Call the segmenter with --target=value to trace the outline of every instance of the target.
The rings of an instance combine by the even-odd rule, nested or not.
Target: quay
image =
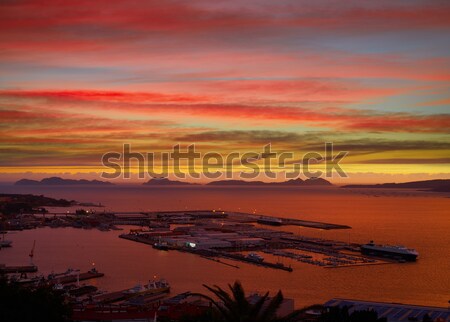
[[[351,229],[346,225],[271,216],[258,214],[219,210],[201,210],[155,211],[151,212],[133,211],[115,213],[106,211],[101,212],[79,209],[74,213],[51,213],[36,215],[26,215],[21,218],[27,218],[36,226],[67,227],[89,229],[93,228],[104,231],[125,229],[115,225],[126,225],[141,226],[142,228],[132,227],[128,233],[118,236],[125,239],[147,244],[159,250],[174,250],[191,253],[225,265],[229,265],[216,259],[219,257],[274,269],[293,271],[291,265],[287,266],[281,263],[279,257],[285,257],[289,260],[322,267],[345,267],[388,263],[388,258],[380,257],[376,258],[361,253],[362,245],[354,243],[310,237],[293,233],[285,229],[278,229],[273,226],[301,226],[314,229],[326,230],[335,229]],[[270,257],[265,260],[262,253],[267,253]]]
[[[217,259],[214,259],[214,257],[220,257],[228,259],[235,260],[255,265],[269,268],[282,270],[290,272],[294,270],[289,266],[285,266],[280,263],[272,263],[264,261],[260,262],[250,259],[238,253],[219,251],[212,249],[196,249],[192,247],[185,247],[166,245],[167,250],[176,250],[181,252],[185,252],[194,254],[199,255],[204,258],[227,265],[232,267],[239,268],[239,267],[231,264],[225,263]],[[130,234],[123,234],[118,237],[125,239],[146,244],[150,245],[154,245],[153,241],[147,238]]]
[[[73,283],[79,281],[88,280],[103,277],[105,273],[101,273],[94,269],[91,269],[90,271],[83,273],[78,274],[66,275],[49,280],[49,283],[54,285],[55,284],[68,284]]]
[[[303,220],[286,218],[281,218],[282,224],[283,225],[300,226],[310,228],[322,229],[326,230],[337,229],[350,229],[351,227],[347,225],[334,224],[330,223],[319,222],[311,221],[307,221]]]
[[[205,259],[213,261],[227,266],[239,269],[240,267],[236,265],[231,264],[224,262],[219,259],[214,258],[206,256],[202,256],[204,255],[200,256]]]
[[[276,217],[263,215],[221,210],[193,210],[171,211],[156,211],[152,212],[132,211],[123,212],[86,210],[81,209],[74,212],[53,212],[33,214],[36,218],[57,219],[61,220],[64,218],[68,221],[72,221],[71,225],[77,227],[80,225],[80,220],[90,218],[105,224],[116,225],[147,225],[152,222],[166,222],[179,221],[177,222],[217,218],[215,219],[226,218],[230,221],[245,223],[258,223],[262,225],[272,225],[275,223],[279,226],[300,226],[309,228],[329,230],[334,229],[348,229],[352,227],[346,225],[303,220],[299,219]]]
[[[359,244],[304,236],[283,230],[278,230],[273,226],[282,226],[283,222],[293,224],[310,225],[310,228],[329,229],[345,229],[349,226],[315,222],[304,222],[300,220],[277,218],[236,212],[214,211],[200,211],[158,212],[136,215],[124,215],[124,217],[142,218],[147,217],[151,218],[144,229],[130,229],[129,233],[121,234],[121,238],[150,245],[157,250],[174,250],[191,253],[222,264],[229,265],[217,258],[226,259],[263,267],[291,272],[293,270],[292,261],[328,268],[382,264],[388,262],[383,258],[374,259],[361,253]],[[289,266],[280,261],[280,257],[288,258]],[[269,254],[270,259],[264,258],[262,253]]]
[[[3,264],[0,264],[0,274],[20,273],[33,273],[38,271],[38,267],[34,265],[20,266],[7,266]]]
[[[231,259],[248,263],[264,267],[283,270],[288,272],[292,272],[293,270],[291,266],[285,266],[284,264],[280,263],[274,263],[263,261],[257,261],[246,257],[238,253],[221,252],[217,255],[224,258]]]

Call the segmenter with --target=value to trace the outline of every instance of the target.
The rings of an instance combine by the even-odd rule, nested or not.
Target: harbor
[[[91,209],[78,209],[74,212],[47,212],[39,214],[25,214],[8,223],[14,227],[35,225],[35,227],[69,227],[87,229],[97,229],[101,231],[121,230],[128,225],[134,227],[119,235],[120,238],[148,245],[160,251],[175,251],[193,254],[217,263],[239,269],[241,264],[259,266],[265,268],[289,272],[293,271],[293,262],[328,268],[340,268],[358,266],[398,263],[409,260],[415,260],[417,254],[399,246],[388,247],[372,244],[363,245],[361,244],[301,235],[283,228],[289,226],[300,226],[312,229],[329,230],[351,229],[346,225],[262,215],[253,213],[233,212],[221,210],[196,210],[145,212],[98,212]],[[82,275],[80,279],[89,278],[89,275]]]
[[[229,261],[243,263],[282,271],[293,272],[292,262],[295,261],[316,266],[330,268],[386,264],[402,262],[402,253],[395,256],[373,256],[366,252],[362,253],[360,244],[326,239],[307,237],[277,228],[284,225],[299,224],[298,222],[279,218],[240,213],[219,211],[152,212],[147,229],[132,229],[127,233],[119,235],[120,238],[149,245],[162,251],[175,251],[191,253],[226,265],[233,265]],[[313,228],[324,227],[340,229],[348,226],[314,222]],[[228,260],[223,262],[219,258]]]
[[[450,322],[450,0],[346,1],[265,0],[245,1],[152,1],[0,0],[0,136],[0,322],[379,322]]]
[[[326,230],[343,229],[350,229],[351,227],[347,225],[329,223],[289,218],[276,217],[260,214],[218,210],[197,210],[175,211],[159,211],[153,212],[131,211],[122,212],[106,211],[101,211],[96,208],[81,208],[74,210],[57,210],[33,212],[20,214],[7,222],[4,228],[11,231],[18,230],[30,229],[47,226],[54,228],[61,227],[69,227],[89,229],[97,229],[105,231],[112,230],[118,230],[117,225],[161,226],[170,223],[188,223],[197,219],[218,218],[226,217],[228,221],[234,222],[272,226],[296,226],[309,228]]]
[[[139,284],[133,287],[119,291],[110,292],[103,290],[99,290],[96,286],[88,284],[80,284],[80,282],[105,277],[104,273],[98,271],[94,268],[81,274],[79,269],[73,269],[69,268],[65,272],[57,273],[52,273],[46,276],[42,274],[37,274],[34,276],[28,276],[22,268],[20,276],[16,274],[21,270],[16,269],[5,270],[4,268],[1,272],[8,282],[14,285],[18,285],[28,290],[50,289],[53,292],[62,296],[72,307],[73,320],[82,320],[96,318],[100,320],[106,320],[118,313],[119,318],[127,318],[135,316],[147,316],[154,313],[168,297],[170,292],[170,285],[165,279],[153,280],[149,280],[147,284],[143,285]],[[32,273],[38,273],[36,270]]]
[[[175,295],[171,294],[171,285],[164,279],[151,279],[145,284],[138,284],[133,287],[117,291],[107,291],[90,284],[81,284],[81,281],[86,281],[104,277],[106,275],[94,268],[81,274],[79,269],[70,268],[63,272],[50,274],[46,276],[37,271],[29,272],[37,275],[28,277],[23,268],[6,270],[3,266],[2,276],[12,285],[16,285],[30,291],[48,290],[62,297],[71,309],[71,321],[101,321],[138,319],[147,321],[156,320],[156,316],[166,318],[170,320],[183,318],[187,314],[194,316],[199,316],[205,312],[209,306],[207,302],[199,300],[197,296],[188,291]]]
[[[361,247],[368,238],[359,243],[351,239],[359,234],[348,229],[296,228],[300,226],[280,225],[271,221],[282,221],[282,217],[260,215],[255,213],[232,212],[223,210],[201,210],[161,211],[137,213],[133,212],[106,212],[87,209],[83,212],[74,209],[67,212],[52,209],[46,214],[22,215],[39,222],[37,229],[9,230],[5,238],[12,241],[11,248],[2,250],[5,254],[20,251],[21,257],[15,256],[13,261],[4,262],[11,266],[25,262],[36,238],[38,257],[36,263],[43,272],[64,271],[65,267],[51,260],[55,240],[62,241],[65,248],[77,253],[79,260],[73,261],[70,257],[60,253],[61,258],[68,267],[81,266],[81,273],[88,271],[93,262],[107,276],[79,282],[79,288],[75,276],[71,277],[72,283],[62,284],[62,288],[71,294],[86,298],[95,298],[100,303],[93,308],[91,302],[81,302],[79,314],[90,314],[94,311],[101,316],[112,316],[102,312],[122,310],[131,312],[137,303],[162,302],[172,293],[164,293],[133,298],[128,298],[119,293],[132,288],[137,282],[147,286],[146,278],[161,274],[171,282],[174,294],[190,290],[197,292],[202,290],[202,284],[226,283],[235,277],[250,282],[254,271],[270,283],[283,283],[283,288],[290,290],[284,279],[293,278],[312,287],[308,281],[303,281],[306,273],[311,275],[330,274],[321,270],[325,269],[339,276],[358,274],[379,269],[371,266],[386,266],[383,271],[396,271],[395,266],[405,265],[397,259],[361,253]],[[288,294],[297,299],[302,298],[291,290]],[[197,286],[189,284],[191,277],[197,281]],[[115,229],[103,229],[108,225],[115,225]],[[323,222],[331,223],[330,217]],[[29,281],[34,274],[28,274]],[[333,237],[341,236],[340,240]]]
[[[80,277],[75,282],[71,277],[77,275],[81,276],[78,269],[68,269],[64,272],[52,274],[46,277],[42,276],[32,283],[20,284],[30,290],[37,290],[50,287],[55,294],[59,294],[71,308],[71,320],[76,321],[156,321],[157,319],[175,321],[182,321],[185,317],[197,318],[204,317],[211,308],[211,300],[198,293],[188,291],[172,294],[169,282],[164,279],[154,279],[145,284],[139,284],[133,287],[113,292],[102,290],[90,284],[80,284]],[[368,301],[337,298],[333,298],[322,304],[315,305],[306,310],[297,321],[320,321],[319,316],[330,309],[347,306],[350,312],[361,310],[374,310],[380,317],[384,317],[393,322],[416,321],[425,321],[425,317],[429,317],[434,321],[447,321],[449,316],[448,308]],[[282,298],[282,304],[277,310],[277,314],[288,314],[294,311],[294,300],[290,298]],[[252,304],[263,297],[260,293],[245,294],[247,300]],[[11,283],[14,284],[22,282],[7,273]],[[94,278],[100,278],[105,275],[94,270],[87,273],[97,273]],[[56,277],[60,283],[54,283]]]

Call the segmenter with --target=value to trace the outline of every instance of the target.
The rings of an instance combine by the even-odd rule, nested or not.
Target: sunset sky
[[[450,1],[171,1],[1,0],[0,6],[0,181],[60,175],[70,178],[99,179],[101,154],[110,151],[121,151],[123,143],[131,143],[133,150],[144,152],[167,151],[175,144],[188,145],[194,142],[202,152],[255,151],[270,142],[276,151],[291,151],[300,155],[309,151],[322,151],[324,142],[333,142],[336,150],[350,151],[342,166],[350,176],[345,182],[388,182],[450,177]]]

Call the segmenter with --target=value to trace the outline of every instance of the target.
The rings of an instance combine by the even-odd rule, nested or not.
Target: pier
[[[216,255],[225,258],[240,261],[259,266],[269,268],[283,270],[288,272],[292,272],[293,271],[292,267],[288,266],[283,265],[285,264],[279,263],[274,263],[263,261],[257,261],[246,257],[239,253],[237,253],[221,252]]]
[[[277,217],[260,214],[253,214],[233,211],[213,210],[193,210],[171,211],[155,211],[151,212],[135,211],[120,212],[110,211],[80,210],[73,212],[53,212],[32,214],[37,218],[56,221],[53,225],[67,226],[72,226],[78,228],[89,226],[89,222],[83,223],[84,219],[89,218],[97,220],[102,224],[103,229],[117,225],[146,225],[157,222],[161,223],[176,222],[184,223],[195,220],[208,219],[217,218],[215,219],[225,218],[229,221],[244,223],[259,223],[262,225],[271,225],[270,220],[275,220],[277,226],[298,226],[316,229],[322,229],[326,230],[337,229],[350,229],[351,227],[346,225],[305,220],[290,218]]]
[[[103,277],[105,273],[101,273],[94,269],[90,270],[90,271],[83,273],[69,275],[65,275],[60,277],[56,277],[53,279],[49,280],[49,283],[54,285],[55,284],[67,284],[74,283],[78,281],[88,280]]]
[[[330,223],[319,222],[302,220],[297,219],[283,218],[281,220],[283,225],[300,226],[310,228],[329,230],[336,229],[350,229],[351,227],[347,225],[334,224]]]
[[[23,273],[33,273],[38,271],[38,267],[34,265],[18,266],[8,266],[1,264],[0,265],[0,274],[4,274]]]
[[[247,258],[239,253],[219,251],[212,249],[203,249],[197,250],[189,247],[171,246],[167,245],[167,250],[173,250],[195,254],[200,256],[203,258],[217,262],[231,267],[238,268],[240,267],[227,263],[223,262],[215,257],[220,257],[233,260],[268,268],[277,269],[291,272],[294,270],[289,266],[285,266],[280,263],[272,263],[264,261],[260,262]],[[155,243],[151,240],[131,234],[124,234],[119,236],[121,238],[150,245]]]
[[[280,257],[285,257],[292,263],[293,261],[327,268],[380,264],[388,262],[385,258],[375,258],[360,253],[360,244],[303,236],[275,227],[290,226],[300,226],[313,229],[327,230],[336,229],[351,229],[347,225],[313,221],[291,218],[276,217],[259,214],[219,210],[189,210],[144,212],[140,211],[114,212],[108,211],[99,212],[79,209],[74,213],[51,213],[34,215],[36,222],[52,227],[70,227],[88,229],[92,228],[104,231],[122,229],[114,225],[134,225],[143,226],[142,230],[134,228],[127,233],[120,235],[121,238],[147,244],[159,250],[172,250],[191,253],[223,265],[234,267],[233,264],[223,262],[219,258],[290,272],[293,268],[280,263]],[[253,254],[263,259],[247,257],[246,252],[257,252]],[[264,259],[264,254],[269,254],[268,258]]]
[[[219,258],[267,268],[291,272],[294,268],[290,265],[295,262],[329,268],[384,264],[389,262],[383,258],[372,258],[361,253],[359,244],[309,237],[278,229],[276,228],[285,225],[296,225],[318,229],[349,229],[349,226],[336,224],[266,216],[237,212],[215,211],[196,211],[157,212],[136,214],[117,214],[124,218],[140,220],[148,218],[148,229],[133,229],[128,233],[118,236],[121,238],[150,245],[155,249],[164,250],[173,250],[190,253],[221,264],[231,266],[231,264],[223,262]],[[290,264],[286,266],[279,257],[287,258]],[[265,254],[269,254],[269,258],[264,258]]]

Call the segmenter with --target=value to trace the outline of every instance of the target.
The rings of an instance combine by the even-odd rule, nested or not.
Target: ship
[[[250,253],[245,257],[248,259],[252,261],[259,262],[265,261],[264,260],[264,258],[258,254],[256,253]]]
[[[165,251],[169,250],[169,247],[167,243],[161,241],[161,237],[160,236],[158,242],[155,243],[151,246],[155,249],[161,250],[165,250]]]
[[[170,284],[162,279],[157,281],[151,281],[146,285],[138,285],[132,288],[125,290],[109,293],[102,294],[94,297],[94,302],[98,303],[107,304],[126,300],[140,296],[158,296],[162,294],[170,292]]]
[[[403,246],[397,245],[376,245],[372,240],[370,242],[361,246],[361,253],[367,255],[388,257],[401,260],[412,261],[416,261],[419,254],[415,249],[410,249]]]
[[[161,279],[156,281],[157,280],[149,281],[148,285],[143,285],[139,284],[134,287],[124,291],[122,292],[125,294],[133,296],[138,295],[143,295],[159,293],[165,293],[170,291],[170,287],[169,283],[165,280]]]
[[[281,226],[283,222],[282,221],[281,219],[272,217],[267,217],[261,216],[257,221],[258,223],[266,225],[279,226]]]
[[[71,269],[69,268],[66,272],[62,273],[54,274],[56,273],[49,274],[47,279],[48,283],[52,285],[59,284],[63,285],[80,281],[86,280],[103,277],[104,273],[98,272],[96,268],[92,268],[92,269],[84,273],[80,273],[79,269]]]
[[[167,244],[161,243],[156,243],[152,245],[153,248],[158,250],[162,250],[166,251],[169,250],[169,246]]]

